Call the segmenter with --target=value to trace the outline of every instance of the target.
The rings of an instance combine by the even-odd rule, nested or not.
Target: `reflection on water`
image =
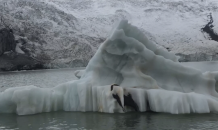
[[[218,129],[218,114],[193,114],[179,115],[175,115],[160,113],[153,113],[149,112],[143,113],[133,113],[117,114],[119,113],[112,114],[89,112],[52,112],[50,113],[44,113],[35,115],[23,116],[19,116],[12,114],[0,114],[0,129],[8,129],[33,130],[86,130],[134,130],[132,129],[139,130],[146,130],[144,129],[153,130],[159,130],[157,129],[166,130],[197,130],[207,130],[211,129],[213,130]]]

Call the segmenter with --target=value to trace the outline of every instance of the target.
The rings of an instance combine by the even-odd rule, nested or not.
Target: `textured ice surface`
[[[138,106],[141,112],[149,110],[160,112],[166,112],[175,114],[182,113],[199,113],[218,112],[218,95],[215,89],[218,79],[218,72],[207,72],[203,73],[200,71],[195,69],[182,66],[177,60],[176,56],[163,50],[159,49],[150,41],[134,26],[130,25],[127,21],[123,20],[115,27],[107,39],[100,47],[83,72],[76,72],[76,74],[80,79],[61,84],[53,88],[39,88],[35,86],[31,86],[10,88],[1,93],[0,94],[0,113],[11,113],[13,112],[22,115],[61,110],[68,111],[96,111],[112,113],[115,112],[123,112],[123,109],[118,105],[117,101],[112,97],[111,84],[115,83],[120,85],[116,92],[120,97],[123,105],[123,94],[129,93]],[[129,108],[126,110],[130,111],[133,109]]]

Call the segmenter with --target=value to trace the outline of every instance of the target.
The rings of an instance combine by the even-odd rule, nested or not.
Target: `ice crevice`
[[[218,72],[207,72],[203,73],[198,70],[182,66],[178,61],[178,57],[171,53],[161,49],[158,49],[153,42],[148,40],[138,28],[130,24],[125,20],[121,20],[112,31],[107,39],[100,47],[89,63],[85,70],[75,72],[75,74],[79,79],[58,85],[52,88],[40,88],[32,85],[30,86],[16,87],[10,88],[0,93],[0,113],[16,113],[19,115],[23,115],[62,110],[67,111],[95,111],[111,113],[118,112],[122,113],[136,110],[131,105],[127,97],[137,105],[138,111],[142,112],[150,110],[157,112],[163,112],[176,114],[191,113],[201,113],[218,112],[218,94],[215,89],[218,81]],[[111,87],[112,84],[119,84],[116,86]],[[117,98],[116,100],[115,97],[120,99],[120,105]]]

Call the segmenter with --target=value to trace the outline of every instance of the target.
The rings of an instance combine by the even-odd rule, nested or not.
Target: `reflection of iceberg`
[[[109,37],[99,48],[95,55],[90,61],[83,74],[80,79],[59,85],[53,88],[39,88],[34,86],[30,86],[19,88],[10,88],[0,94],[0,112],[5,113],[10,113],[15,112],[20,115],[61,110],[70,111],[97,111],[113,113],[114,112],[124,112],[112,95],[110,85],[114,83],[118,84],[122,87],[119,92],[121,94],[128,92],[139,107],[139,111],[145,111],[149,109],[158,112],[181,113],[199,113],[218,112],[218,95],[215,89],[216,81],[218,81],[218,73],[216,72],[201,73],[200,71],[182,66],[177,60],[176,56],[160,49],[157,49],[155,45],[151,42],[135,27],[127,23],[127,21],[121,21]]]

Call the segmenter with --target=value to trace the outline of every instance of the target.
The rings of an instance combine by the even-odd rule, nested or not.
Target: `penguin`
[[[118,104],[122,107],[123,111],[125,112],[124,106],[130,107],[134,109],[135,111],[139,111],[139,110],[138,106],[132,98],[132,95],[125,90],[127,89],[124,89],[124,91],[120,86],[116,84],[112,84],[114,85],[111,85],[111,89],[113,98],[117,100]],[[124,95],[123,92],[120,92],[123,90],[124,92]],[[113,86],[117,86],[116,88]]]
[[[124,112],[124,106],[123,95],[123,91],[121,87],[118,86],[120,85],[114,84],[111,85],[111,90],[113,98],[116,99],[116,100],[121,107],[122,107],[122,108]],[[115,86],[117,87],[114,87]]]

